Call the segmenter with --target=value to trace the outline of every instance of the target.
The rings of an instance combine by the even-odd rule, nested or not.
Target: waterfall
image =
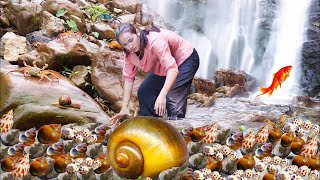
[[[297,82],[299,78],[299,62],[301,58],[301,51],[302,43],[305,38],[305,28],[307,11],[312,0],[207,0],[164,0],[160,1],[146,0],[141,1],[165,18],[164,19],[175,27],[182,36],[190,41],[198,51],[200,58],[200,67],[196,76],[208,79],[213,79],[214,72],[219,68],[224,68],[236,70],[242,70],[256,78],[260,86],[266,87],[270,85],[272,81],[272,75],[281,68],[288,65],[292,65],[293,69],[290,76],[282,85],[282,87],[277,89],[271,97],[266,96],[261,96],[260,100],[269,100],[273,101],[281,99],[291,100],[298,92],[299,86]],[[252,93],[254,97],[259,93],[258,90]]]

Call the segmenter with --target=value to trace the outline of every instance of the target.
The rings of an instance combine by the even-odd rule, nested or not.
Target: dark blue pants
[[[191,84],[195,74],[198,69],[199,65],[199,57],[197,52],[194,48],[193,52],[187,60],[178,67],[179,73],[175,82],[172,87],[167,96],[167,103],[166,105],[168,117],[170,119],[184,118],[186,113],[187,101],[187,96],[189,95],[190,91]],[[158,76],[154,74],[149,73],[140,86],[138,92],[138,96],[140,108],[140,114],[143,116],[147,116],[160,117],[155,113],[154,106],[155,102],[165,82],[166,76]]]

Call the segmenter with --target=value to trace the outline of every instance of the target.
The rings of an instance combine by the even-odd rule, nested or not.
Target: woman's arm
[[[120,109],[124,109],[127,108],[128,110],[128,105],[130,100],[133,87],[134,82],[125,81],[124,84],[124,90],[123,95],[122,108]]]
[[[166,97],[174,83],[177,77],[178,73],[179,72],[173,71],[168,71],[164,85],[161,90],[156,100],[154,108],[156,115],[157,113],[160,117],[161,116],[165,113],[166,109]]]
[[[129,107],[128,107],[132,92],[134,82],[129,81],[125,81],[124,86],[123,98],[122,105],[120,112],[111,118],[110,121],[112,121],[113,124],[117,124],[121,118],[122,118],[127,115],[129,116],[133,115],[130,112]]]

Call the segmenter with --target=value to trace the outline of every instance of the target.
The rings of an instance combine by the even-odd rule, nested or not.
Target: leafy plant
[[[56,14],[56,17],[60,17],[64,16],[67,11],[66,8],[61,8],[63,9],[59,9]]]
[[[61,74],[66,77],[68,78],[72,78],[70,77],[75,76],[79,74],[81,72],[77,71],[74,72],[68,68],[64,66],[63,65],[64,70],[61,71]]]
[[[74,20],[70,19],[66,21],[68,26],[69,26],[69,28],[75,32],[79,32],[78,27],[77,29],[77,25]],[[64,16],[67,12],[67,9],[65,8],[61,8],[63,9],[59,9],[56,14],[56,17],[60,17]],[[70,15],[71,17],[80,22],[81,22],[81,19],[78,17],[74,15]]]
[[[93,21],[96,21],[99,16],[103,16],[104,14],[108,15],[111,13],[104,7],[105,6],[101,4],[99,5],[91,6],[87,8],[86,7],[86,11],[92,15],[92,17],[91,17]]]
[[[68,25],[71,29],[72,30],[75,32],[79,32],[78,27],[77,29],[77,24],[72,20],[67,20],[67,23]]]
[[[87,70],[90,75],[92,74],[92,67],[91,66],[87,66]]]
[[[96,38],[100,37],[99,36],[99,33],[97,32],[92,32],[92,35]]]

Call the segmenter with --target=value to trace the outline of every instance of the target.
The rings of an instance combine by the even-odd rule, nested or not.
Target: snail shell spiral
[[[146,117],[136,117],[127,120],[118,126],[112,133],[109,138],[107,148],[108,158],[113,169],[120,177],[131,179],[135,179],[140,176],[145,177],[155,177],[163,170],[176,166],[180,166],[184,164],[188,157],[188,153],[186,144],[183,138],[178,131],[170,124],[159,119]]]
[[[63,95],[59,97],[59,105],[64,106],[73,104],[72,103],[71,98],[70,97],[66,95]]]

